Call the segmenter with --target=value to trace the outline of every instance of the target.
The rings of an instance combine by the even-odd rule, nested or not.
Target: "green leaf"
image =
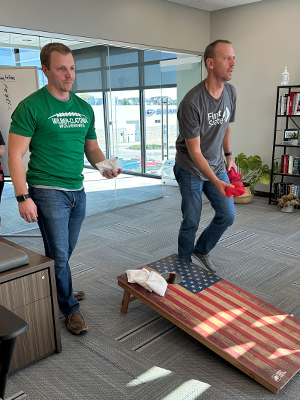
[[[270,175],[269,173],[265,173],[260,179],[260,181],[262,184],[266,184],[266,185],[270,184]]]
[[[268,185],[270,184],[270,179],[271,171],[268,165],[266,164],[263,165],[262,162],[261,157],[257,155],[247,157],[244,153],[239,153],[235,158],[235,163],[237,166],[238,170],[243,176],[241,180],[244,184],[249,184],[250,188],[252,194],[256,194],[254,189],[258,182]],[[278,167],[278,163],[274,163],[274,172],[276,172]],[[276,177],[274,175],[273,179]]]

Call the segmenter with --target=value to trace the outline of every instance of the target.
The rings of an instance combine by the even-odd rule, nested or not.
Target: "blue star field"
[[[218,282],[223,279],[216,275],[209,272],[205,269],[191,262],[184,260],[180,258],[175,254],[164,258],[154,262],[147,265],[148,266],[161,274],[166,278],[166,273],[175,273],[180,276],[181,280],[180,282],[175,282],[182,286],[191,292],[196,294]]]

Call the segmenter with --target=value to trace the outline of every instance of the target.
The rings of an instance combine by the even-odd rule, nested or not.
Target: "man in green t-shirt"
[[[8,164],[18,203],[21,217],[28,222],[38,222],[42,234],[46,256],[54,259],[58,301],[61,312],[66,316],[67,327],[72,333],[77,334],[88,330],[82,314],[80,313],[78,300],[85,297],[84,292],[73,292],[71,272],[68,262],[77,242],[82,223],[85,217],[86,198],[83,183],[84,153],[91,165],[104,161],[105,157],[98,145],[94,123],[94,115],[92,107],[71,91],[75,76],[75,67],[73,54],[68,47],[60,43],[50,43],[42,48],[40,56],[43,72],[48,80],[48,84],[25,99],[18,105],[12,116],[8,146]],[[106,170],[101,174],[107,179],[116,177],[122,172],[121,168],[117,170]],[[21,160],[29,147],[30,157],[27,173]]]

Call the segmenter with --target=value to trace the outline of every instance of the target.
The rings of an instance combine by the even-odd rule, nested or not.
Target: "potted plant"
[[[293,212],[294,210],[294,206],[300,204],[300,200],[298,196],[298,195],[293,194],[289,194],[287,195],[283,195],[278,201],[278,202],[277,206],[282,209],[280,210],[283,212]]]
[[[246,192],[243,196],[238,197],[234,198],[235,203],[246,203],[251,202],[255,193],[255,186],[260,182],[264,184],[269,185],[271,181],[271,170],[267,164],[263,164],[260,156],[256,155],[247,157],[244,153],[239,153],[235,158],[235,163],[237,167],[237,171],[243,175],[241,182],[243,182]],[[274,165],[274,172],[276,172],[278,167],[278,161]]]

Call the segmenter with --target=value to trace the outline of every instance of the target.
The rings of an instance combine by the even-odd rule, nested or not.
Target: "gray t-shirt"
[[[229,123],[235,121],[236,97],[236,89],[230,84],[225,81],[222,97],[218,100],[211,96],[205,86],[205,79],[188,92],[180,103],[177,114],[179,125],[179,135],[176,142],[176,156],[175,160],[178,166],[203,180],[209,180],[200,171],[196,166],[190,157],[186,144],[185,139],[194,138],[200,136],[200,144],[201,152],[208,162],[212,170],[216,174],[225,171],[225,167],[223,155],[223,139]]]

